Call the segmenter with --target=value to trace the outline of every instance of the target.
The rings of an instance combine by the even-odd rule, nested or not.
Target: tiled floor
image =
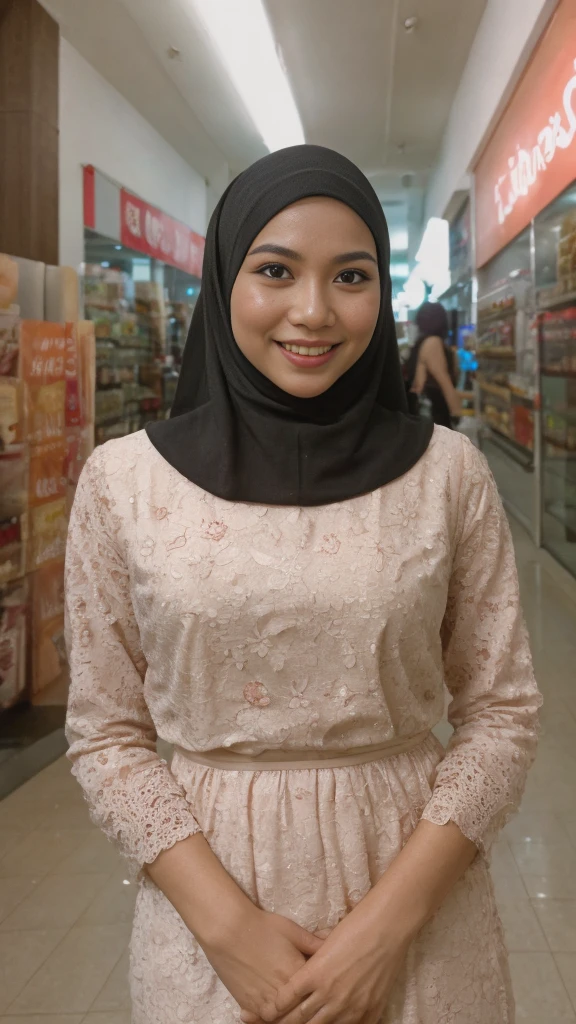
[[[129,1024],[129,1002],[126,983],[127,949],[134,892],[113,849],[90,824],[81,794],[62,758],[0,803],[0,1024]],[[537,554],[520,528],[515,531],[525,609],[530,629],[537,671],[546,699],[539,756],[529,782],[523,808],[494,850],[493,871],[509,944],[518,1005],[518,1024],[576,1024],[576,606],[543,567]]]

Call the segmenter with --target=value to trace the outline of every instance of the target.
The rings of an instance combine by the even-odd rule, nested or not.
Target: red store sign
[[[83,167],[84,219],[85,226],[108,237],[117,238],[126,247],[174,266],[193,276],[201,277],[205,239],[187,226],[118,185],[91,165]]]
[[[576,179],[576,0],[561,0],[516,90],[475,169],[476,249],[476,265],[481,267],[529,225],[530,221]]]
[[[124,189],[120,190],[121,226],[121,242],[128,247],[168,263],[196,277],[201,277],[204,246],[204,239],[183,224],[157,209]]]

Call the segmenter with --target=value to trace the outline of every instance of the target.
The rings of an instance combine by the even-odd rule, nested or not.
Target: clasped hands
[[[332,930],[312,934],[286,918],[254,908],[254,912],[236,935],[236,941],[219,950],[206,950],[207,956],[223,982],[242,1008],[241,1021],[248,1024],[380,1024],[390,992],[402,965],[410,941],[397,935],[394,928],[384,928],[380,917],[360,904]]]

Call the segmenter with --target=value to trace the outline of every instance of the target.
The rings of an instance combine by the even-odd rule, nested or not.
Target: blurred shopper
[[[406,369],[406,377],[411,393],[417,397],[424,397],[430,406],[430,413],[434,423],[447,427],[452,427],[462,412],[461,403],[455,387],[457,376],[453,353],[446,343],[449,328],[447,313],[440,303],[425,302],[419,309],[416,316],[418,335],[411,352]]]
[[[513,1014],[507,960],[486,861],[489,848],[519,800],[535,750],[538,697],[520,608],[512,543],[496,488],[483,458],[463,436],[407,415],[391,302],[388,231],[380,203],[369,182],[346,158],[320,147],[300,146],[269,155],[240,176],[225,192],[209,224],[201,296],[195,309],[171,419],[97,448],[82,474],[72,515],[67,556],[67,633],[72,681],[68,721],[71,759],[95,819],[126,855],[140,880],[131,949],[132,1024],[231,1024],[239,1019],[324,1024],[510,1024]],[[456,732],[446,752],[430,731],[443,718],[445,682],[452,695],[449,717]],[[171,766],[157,755],[157,736],[175,746]]]

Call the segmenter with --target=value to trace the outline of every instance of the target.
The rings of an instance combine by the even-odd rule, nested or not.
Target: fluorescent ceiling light
[[[408,235],[408,231],[403,229],[392,230],[390,234],[390,243],[391,251],[406,251],[408,248],[409,240]]]
[[[191,0],[250,116],[269,150],[274,151],[289,146],[304,143],[305,139],[297,108],[278,55],[275,42],[262,0]]]
[[[408,263],[400,262],[392,262],[390,266],[390,273],[392,278],[397,279],[403,279],[408,278],[410,272]]]

